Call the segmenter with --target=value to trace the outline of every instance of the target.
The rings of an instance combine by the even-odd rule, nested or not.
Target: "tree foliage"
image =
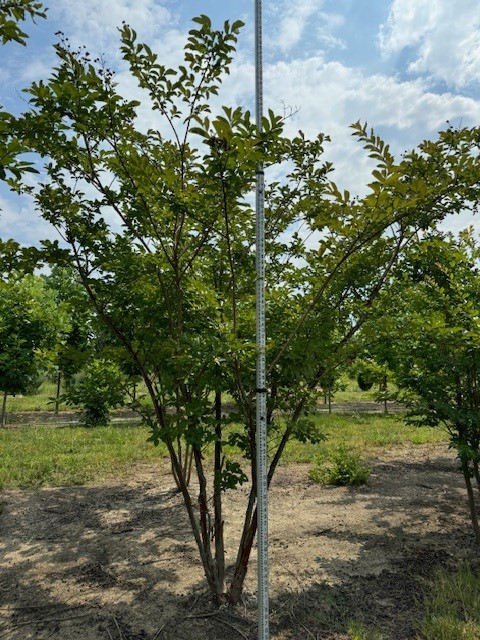
[[[0,38],[3,44],[10,42],[16,42],[25,46],[28,37],[26,33],[21,30],[20,23],[30,18],[33,22],[38,18],[46,18],[46,12],[41,2],[33,0],[0,0]]]
[[[62,242],[44,241],[45,254],[50,261],[73,266],[94,308],[144,380],[153,409],[144,415],[152,430],[151,440],[166,442],[178,488],[182,493],[211,594],[217,602],[239,600],[256,531],[255,396],[255,217],[250,204],[258,164],[283,166],[280,179],[266,183],[266,234],[267,268],[269,483],[289,439],[318,440],[321,436],[308,416],[316,404],[315,388],[345,360],[351,339],[368,319],[375,300],[412,237],[452,213],[478,206],[477,130],[446,131],[396,163],[385,142],[359,122],[352,130],[375,163],[369,195],[360,199],[340,190],[330,178],[332,166],[321,158],[328,138],[321,134],[311,141],[301,132],[291,138],[284,134],[284,118],[269,110],[259,130],[246,109],[225,107],[213,113],[211,104],[229,70],[241,21],[214,30],[207,16],[196,17],[185,48],[183,65],[171,70],[160,63],[156,54],[126,24],[121,28],[122,53],[157,119],[157,128],[142,129],[137,102],[120,96],[114,74],[84,51],[72,51],[65,41],[55,46],[59,63],[48,80],[37,82],[28,90],[32,109],[15,122],[15,135],[42,158],[44,178],[34,194],[39,211],[58,231]],[[222,495],[247,479],[251,482],[232,577],[226,585]],[[186,447],[192,454],[199,489],[190,490],[185,462]],[[236,414],[226,414],[222,405],[226,392],[235,400]],[[210,478],[204,452],[213,448],[214,472]],[[228,456],[226,443],[237,446],[242,461]]]
[[[122,373],[118,365],[113,362],[99,358],[95,358],[88,363],[74,378],[67,391],[67,403],[76,406],[81,405],[83,408],[85,425],[89,427],[106,426],[110,421],[109,410],[124,405],[126,392],[126,378]]]
[[[393,369],[400,389],[399,396],[410,408],[410,422],[433,427],[443,426],[450,434],[450,446],[456,450],[467,488],[472,521],[477,539],[480,543],[480,534],[471,479],[475,477],[480,491],[480,325],[479,303],[480,295],[480,275],[478,269],[480,250],[471,229],[464,231],[457,239],[450,234],[430,233],[420,239],[407,254],[398,277],[393,283],[381,304],[382,316],[376,324],[376,354]]]
[[[20,24],[29,18],[34,21],[38,18],[46,18],[46,13],[41,2],[33,0],[0,0],[0,41],[4,45],[13,41],[25,46],[28,35],[21,29]],[[18,160],[18,155],[27,150],[12,133],[13,116],[2,110],[0,104],[0,180],[8,179],[11,186],[18,188],[20,178],[23,172],[32,170],[31,164],[27,161]]]
[[[49,349],[53,347],[65,325],[66,317],[58,306],[52,293],[45,285],[43,279],[32,275],[17,277],[13,274],[9,281],[0,281],[0,389],[5,396],[26,392],[38,376],[39,372],[45,365]],[[2,425],[6,416],[3,415]]]

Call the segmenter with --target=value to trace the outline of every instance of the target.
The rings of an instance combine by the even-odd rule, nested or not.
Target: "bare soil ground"
[[[0,639],[107,640],[234,640],[256,638],[255,561],[253,557],[243,603],[234,610],[216,611],[210,606],[183,504],[164,465],[133,467],[129,478],[97,486],[5,491],[0,494]],[[310,482],[307,465],[280,467],[270,495],[271,640],[345,639],[348,620],[356,620],[381,630],[385,640],[407,640],[415,637],[415,623],[425,582],[436,566],[453,567],[461,560],[480,561],[470,530],[464,486],[453,456],[443,444],[381,450],[372,458],[373,472],[369,485],[361,488],[325,488]],[[229,561],[233,561],[246,492],[243,488],[230,494],[225,508]]]

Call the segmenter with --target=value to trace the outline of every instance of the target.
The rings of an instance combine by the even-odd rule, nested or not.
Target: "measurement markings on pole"
[[[256,322],[257,346],[256,399],[257,461],[257,522],[258,592],[258,640],[269,640],[269,591],[268,568],[268,502],[267,457],[266,350],[265,295],[265,252],[264,169],[263,164],[258,165],[256,175]],[[259,133],[262,133],[263,101],[262,21],[262,0],[255,0],[255,39],[256,97],[256,121]]]

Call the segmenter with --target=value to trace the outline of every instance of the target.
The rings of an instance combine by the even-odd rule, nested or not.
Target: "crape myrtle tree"
[[[399,398],[409,406],[409,420],[414,424],[445,428],[449,435],[451,448],[455,449],[466,485],[470,515],[476,539],[480,544],[480,534],[476,495],[480,488],[480,309],[480,275],[479,270],[480,248],[471,228],[455,237],[451,234],[429,233],[411,247],[389,289],[382,294],[381,304],[382,316],[364,332],[370,337],[376,357],[393,369],[399,389]],[[375,325],[375,336],[370,330]]]
[[[332,166],[322,160],[325,136],[309,140],[301,132],[292,138],[285,136],[283,117],[268,111],[261,133],[245,109],[224,107],[213,114],[211,103],[231,65],[240,22],[228,23],[216,31],[206,16],[199,16],[189,34],[182,66],[167,69],[127,24],[121,28],[121,51],[153,112],[158,114],[158,129],[143,130],[136,113],[140,103],[121,97],[112,72],[84,51],[72,51],[64,40],[56,46],[58,64],[49,79],[34,84],[28,90],[32,109],[16,122],[16,136],[42,159],[43,181],[33,192],[41,215],[57,229],[63,241],[43,243],[50,260],[74,266],[98,316],[116,337],[144,381],[153,409],[145,417],[151,427],[153,442],[163,441],[168,449],[176,482],[184,501],[209,588],[216,603],[239,601],[256,532],[255,457],[255,300],[254,215],[250,203],[257,165],[285,164],[284,177],[266,188],[266,233],[267,267],[269,483],[289,439],[315,440],[321,437],[309,415],[316,403],[315,387],[344,361],[350,341],[369,316],[371,306],[411,237],[450,213],[476,204],[479,189],[472,168],[473,151],[465,141],[478,134],[466,129],[442,134],[396,163],[386,144],[358,122],[352,130],[375,162],[369,196],[357,200],[340,191],[329,178]],[[225,492],[249,481],[243,524],[231,570],[226,571],[222,502]],[[192,451],[195,482],[188,483],[185,446]],[[227,392],[238,409],[226,415],[223,405]],[[304,239],[313,232],[320,239],[314,246]]]

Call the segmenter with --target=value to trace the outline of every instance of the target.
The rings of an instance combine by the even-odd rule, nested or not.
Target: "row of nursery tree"
[[[40,248],[27,250],[6,241],[1,247],[13,270],[24,260],[65,268],[72,273],[116,349],[144,384],[152,409],[146,417],[153,441],[166,443],[175,480],[182,495],[212,598],[217,602],[239,602],[256,533],[255,370],[255,216],[250,203],[259,162],[282,178],[267,181],[266,198],[269,484],[290,438],[315,441],[322,437],[311,414],[316,408],[318,386],[328,385],[345,363],[359,355],[392,372],[418,423],[448,428],[465,478],[476,537],[480,541],[472,482],[479,485],[480,433],[477,360],[480,353],[478,308],[478,248],[470,231],[454,239],[438,230],[446,217],[477,209],[480,197],[479,128],[449,128],[397,159],[386,143],[363,123],[352,124],[352,132],[374,165],[367,195],[358,198],[340,190],[332,179],[333,166],[322,157],[329,137],[286,136],[284,116],[269,111],[260,131],[247,109],[227,106],[217,110],[212,105],[231,66],[241,21],[214,29],[206,15],[195,19],[184,49],[184,64],[168,69],[127,24],[120,28],[120,50],[143,94],[142,105],[156,114],[158,127],[146,130],[138,114],[140,103],[120,96],[114,73],[83,50],[73,51],[65,38],[56,45],[57,64],[49,76],[25,89],[31,105],[21,117],[1,113],[3,174],[11,188],[30,194],[38,215],[51,224],[58,240],[45,239]],[[225,493],[248,481],[243,528],[236,536],[237,557],[226,558],[222,507]],[[6,16],[12,4],[39,11],[38,2],[1,3]],[[229,460],[224,444],[235,444],[242,455]],[[196,481],[190,485],[186,461],[191,453]],[[222,411],[225,394],[234,400],[236,412]],[[70,293],[61,286],[56,294],[69,303]],[[213,449],[213,462],[205,457],[205,448]],[[226,577],[226,560],[234,566]],[[28,150],[28,165],[21,153]]]
[[[108,424],[110,408],[130,403],[142,410],[135,394],[139,377],[103,325],[98,323],[84,292],[71,271],[54,266],[49,274],[40,276],[8,268],[20,248],[15,242],[1,243],[4,272],[0,285],[0,388],[3,394],[1,421],[3,427],[6,423],[7,396],[12,395],[37,393],[44,381],[55,382],[55,390],[49,400],[50,408],[57,413],[63,404],[83,409],[84,421],[88,427]],[[28,265],[23,261],[23,268],[28,270]]]

